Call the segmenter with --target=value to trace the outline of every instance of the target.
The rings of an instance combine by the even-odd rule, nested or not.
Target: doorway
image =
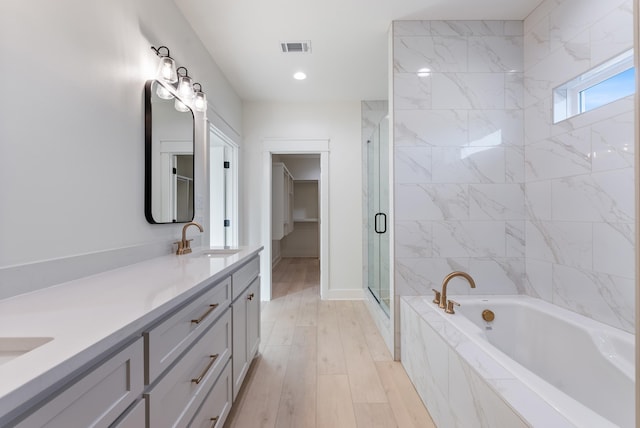
[[[210,227],[210,245],[216,247],[233,247],[238,245],[238,145],[232,141],[214,126],[210,126],[209,144],[210,148],[209,176],[210,180]]]
[[[319,177],[317,181],[318,203],[318,216],[316,220],[318,231],[320,270],[320,295],[322,299],[327,298],[329,287],[329,222],[328,207],[329,193],[328,180],[329,158],[329,140],[269,140],[263,142],[263,170],[262,191],[263,197],[262,204],[264,211],[262,218],[262,230],[263,256],[261,260],[262,279],[261,284],[261,295],[263,300],[271,300],[272,294],[272,263],[273,259],[272,244],[272,229],[273,224],[272,211],[273,200],[272,196],[273,169],[274,155],[276,160],[281,156],[295,155],[300,157],[305,156],[313,156],[319,159]],[[293,204],[291,210],[291,221],[293,221]]]

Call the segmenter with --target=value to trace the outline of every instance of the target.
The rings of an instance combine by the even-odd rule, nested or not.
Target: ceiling
[[[387,99],[388,33],[391,22],[395,20],[492,19],[508,19],[523,20],[542,0],[174,0],[242,100],[289,101],[331,101]],[[280,42],[311,40],[311,53],[281,53]],[[302,81],[293,80],[293,73],[302,70],[309,77]]]

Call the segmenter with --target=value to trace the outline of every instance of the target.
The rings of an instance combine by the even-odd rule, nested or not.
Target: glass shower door
[[[388,118],[384,117],[367,144],[367,213],[368,225],[367,229],[368,275],[368,288],[385,313],[389,316],[390,298],[389,261],[388,208],[389,200],[388,159]]]

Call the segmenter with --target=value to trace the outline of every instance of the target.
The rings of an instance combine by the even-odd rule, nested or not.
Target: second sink
[[[0,337],[0,365],[10,361],[47,343],[54,339],[51,337]]]

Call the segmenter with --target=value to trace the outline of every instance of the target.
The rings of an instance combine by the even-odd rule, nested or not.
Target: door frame
[[[263,144],[262,206],[264,210],[262,217],[262,242],[263,248],[261,260],[261,300],[271,300],[272,292],[271,274],[272,270],[271,232],[272,216],[272,154],[320,154],[320,179],[319,183],[320,203],[319,211],[320,243],[320,299],[327,299],[329,288],[329,139],[264,139]]]

